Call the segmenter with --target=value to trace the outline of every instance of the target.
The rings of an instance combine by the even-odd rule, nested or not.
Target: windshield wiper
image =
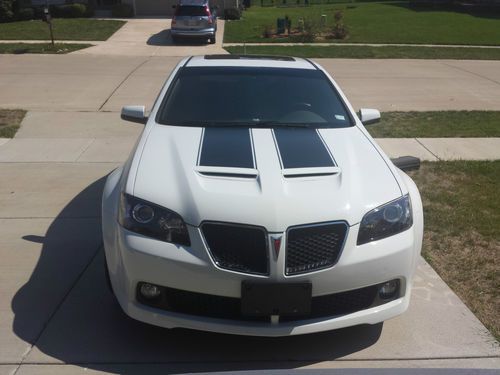
[[[292,128],[301,128],[322,127],[322,124],[298,123],[286,123],[273,120],[271,121],[242,122],[228,122],[194,121],[184,121],[178,122],[174,124],[175,126],[198,127],[239,127],[262,128],[287,127]]]
[[[236,122],[220,122],[200,121],[180,121],[182,122],[177,122],[172,125],[176,126],[197,127],[234,127],[247,126],[246,124],[242,125]]]
[[[314,127],[315,125],[307,123],[287,123],[276,121],[262,121],[258,122],[255,122],[250,124],[249,126],[254,127],[260,127],[264,128],[271,127],[269,128],[276,127],[281,127],[302,128],[307,128]]]

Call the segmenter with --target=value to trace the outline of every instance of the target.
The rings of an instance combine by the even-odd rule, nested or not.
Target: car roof
[[[283,68],[307,69],[312,70],[318,69],[316,65],[307,59],[293,57],[281,56],[244,55],[233,55],[228,54],[224,55],[215,55],[193,56],[185,64],[186,67],[260,67]]]

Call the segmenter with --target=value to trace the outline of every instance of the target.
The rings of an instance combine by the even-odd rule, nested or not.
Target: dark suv
[[[192,37],[209,39],[212,44],[216,43],[217,20],[216,7],[211,7],[208,0],[181,0],[178,5],[174,6],[176,10],[171,23],[171,36],[173,41],[176,42],[183,37]]]

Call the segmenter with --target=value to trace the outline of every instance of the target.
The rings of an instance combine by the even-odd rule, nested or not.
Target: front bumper
[[[392,237],[360,246],[356,245],[358,225],[351,227],[341,256],[337,264],[331,268],[294,276],[284,276],[284,250],[272,263],[272,270],[269,276],[252,275],[220,269],[213,262],[205,245],[199,228],[189,227],[192,246],[188,248],[151,239],[128,231],[120,227],[115,220],[103,218],[106,256],[114,292],[123,310],[131,317],[144,322],[168,328],[179,327],[233,334],[265,336],[279,336],[311,333],[362,324],[375,324],[403,313],[408,308],[411,284],[417,256],[420,252],[415,240],[415,226],[409,230]],[[347,314],[314,319],[288,321],[276,324],[261,322],[210,318],[203,316],[182,314],[147,306],[138,302],[135,294],[138,282],[147,282],[171,288],[199,293],[229,297],[241,298],[241,281],[298,282],[311,281],[313,297],[343,292],[382,283],[392,279],[401,280],[400,297],[387,303]]]
[[[204,331],[231,334],[254,336],[278,337],[283,336],[306,334],[331,330],[363,324],[376,324],[401,314],[407,309],[409,302],[409,294],[404,297],[387,303],[381,306],[346,315],[324,319],[320,319],[285,322],[277,324],[258,322],[223,320],[168,312],[141,305],[136,302],[129,302],[124,310],[130,317],[143,322],[167,328],[175,328],[179,327]]]

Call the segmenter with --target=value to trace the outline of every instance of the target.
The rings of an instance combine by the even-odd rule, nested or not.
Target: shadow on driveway
[[[70,201],[50,226],[44,238],[25,233],[24,240],[44,243],[41,256],[28,282],[17,292],[12,301],[12,309],[15,314],[13,328],[17,336],[35,345],[26,358],[27,363],[60,361],[98,370],[122,373],[132,372],[131,367],[119,367],[123,364],[166,364],[161,369],[161,373],[176,373],[180,364],[183,371],[199,372],[206,371],[272,369],[290,369],[309,364],[336,359],[364,349],[376,343],[381,334],[382,324],[371,326],[363,326],[309,335],[280,338],[268,338],[233,336],[180,329],[169,330],[140,323],[125,316],[107,288],[104,273],[99,216],[87,218],[77,217],[82,206],[90,206],[98,213],[105,176],[90,185]]]
[[[204,46],[211,45],[208,43],[208,39],[194,38],[184,38],[179,40],[178,42],[174,43],[171,37],[170,29],[165,29],[160,32],[153,35],[148,38],[147,44],[153,46],[169,46],[173,47],[192,46]]]

